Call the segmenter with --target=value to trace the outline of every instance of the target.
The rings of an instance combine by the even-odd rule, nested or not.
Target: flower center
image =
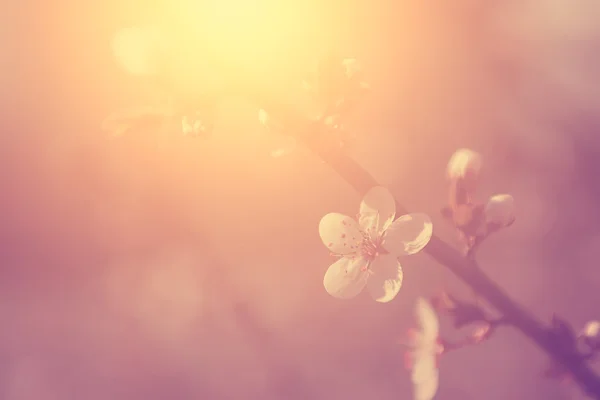
[[[383,235],[378,235],[374,238],[370,235],[366,233],[363,233],[363,239],[361,243],[360,250],[362,255],[365,259],[369,261],[373,261],[377,256],[384,254],[389,254],[389,252],[383,248]]]

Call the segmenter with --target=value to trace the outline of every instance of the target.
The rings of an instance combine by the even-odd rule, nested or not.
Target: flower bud
[[[482,158],[480,154],[468,149],[459,149],[451,156],[447,169],[447,174],[450,179],[471,179],[475,180],[478,176],[482,165]]]
[[[586,337],[594,338],[599,336],[600,332],[600,322],[598,321],[590,321],[585,324],[585,325],[582,332],[582,335]]]
[[[489,339],[493,332],[493,330],[491,324],[487,323],[483,324],[483,325],[476,327],[471,336],[471,341],[473,344],[477,344],[481,343],[486,340]]]
[[[497,224],[502,227],[505,227],[511,224],[515,220],[514,207],[514,198],[508,194],[498,194],[490,197],[485,207],[485,215],[487,223]]]
[[[585,324],[583,329],[579,335],[579,343],[583,345],[583,353],[589,352],[596,353],[600,351],[600,321],[590,321]]]

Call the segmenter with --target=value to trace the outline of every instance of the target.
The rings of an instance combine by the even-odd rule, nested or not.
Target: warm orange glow
[[[163,54],[167,44],[163,35],[157,29],[141,27],[127,27],[116,33],[113,39],[112,48],[114,55],[123,68],[128,72],[134,75],[147,76],[155,75],[159,72],[160,58]]]
[[[271,0],[209,0],[204,2],[188,1],[179,4],[181,17],[191,19],[190,24],[196,34],[205,35],[209,45],[217,51],[219,55],[249,62],[257,62],[256,57],[273,55],[268,52],[288,46],[295,36],[310,29],[314,18],[308,10],[297,2],[286,2]],[[181,21],[172,21],[181,25]]]
[[[177,74],[197,83],[205,83],[200,75],[215,77],[214,71],[210,70],[217,60],[235,66],[237,70],[251,73],[254,79],[273,81],[277,76],[291,73],[301,65],[304,71],[333,26],[322,27],[318,22],[322,6],[319,11],[309,2],[287,2],[271,0],[213,0],[203,1],[181,0],[163,6],[153,23],[167,39],[170,49],[167,56],[171,63],[177,64]],[[161,50],[161,38],[151,29],[147,29],[146,37],[141,37],[140,30],[134,32],[130,30],[116,36],[115,54],[121,66],[134,75],[146,75],[157,69],[155,54]]]

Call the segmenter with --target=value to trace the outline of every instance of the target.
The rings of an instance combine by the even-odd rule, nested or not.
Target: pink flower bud
[[[585,325],[583,329],[582,335],[586,337],[594,338],[599,336],[600,332],[600,322],[598,321],[590,321],[585,324]]]
[[[498,194],[490,197],[485,208],[485,216],[488,223],[496,224],[501,227],[505,227],[511,224],[515,220],[514,205],[514,198],[508,194]]]
[[[450,179],[477,179],[482,165],[482,158],[480,154],[468,149],[459,149],[451,156],[447,169],[447,174]]]

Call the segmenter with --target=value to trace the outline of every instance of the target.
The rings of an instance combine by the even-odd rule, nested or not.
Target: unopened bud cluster
[[[472,150],[463,148],[456,151],[450,159],[447,169],[447,175],[451,183],[450,188],[449,204],[441,211],[447,218],[451,219],[467,246],[467,252],[471,253],[473,249],[479,245],[481,241],[491,233],[511,225],[515,220],[515,211],[514,198],[509,194],[496,194],[489,197],[486,203],[482,203],[476,200],[476,192],[481,176],[483,162],[480,154]]]

